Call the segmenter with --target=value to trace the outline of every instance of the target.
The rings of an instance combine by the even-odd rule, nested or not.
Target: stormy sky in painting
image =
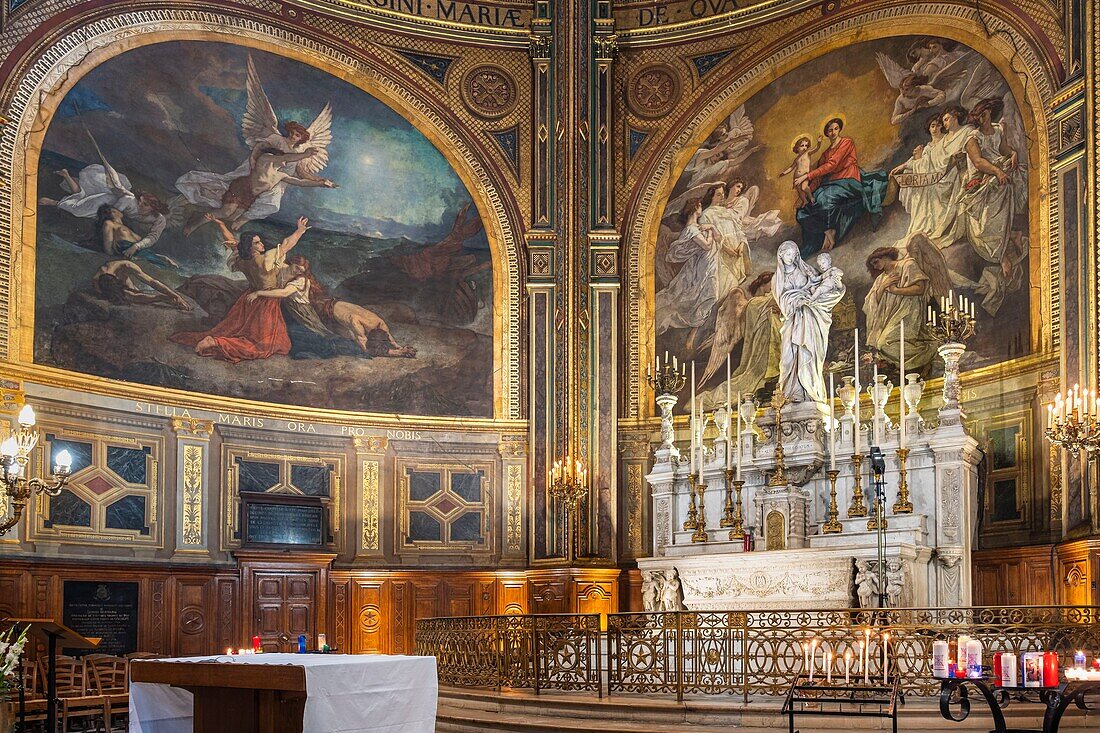
[[[341,186],[333,190],[289,189],[284,199],[281,219],[292,222],[294,212],[308,205],[315,220],[347,231],[420,240],[444,235],[456,210],[470,199],[460,179],[433,144],[388,106],[328,73],[270,53],[219,43],[170,42],[128,52],[91,71],[70,91],[51,125],[45,148],[80,162],[95,162],[97,154],[85,129],[91,130],[114,166],[132,178],[148,178],[167,194],[178,176],[193,169],[227,172],[249,155],[239,125],[246,106],[246,60],[250,53],[280,122],[293,120],[307,126],[327,103],[332,103],[334,119],[329,165],[323,173]],[[52,181],[42,182],[48,192]]]

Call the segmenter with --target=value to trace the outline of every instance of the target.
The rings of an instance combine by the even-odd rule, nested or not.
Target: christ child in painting
[[[820,150],[822,142],[822,137],[818,136],[816,148],[810,149],[811,142],[808,136],[803,135],[796,140],[792,148],[795,157],[790,166],[780,173],[781,177],[792,173],[795,181],[792,186],[796,193],[797,204],[796,208],[810,203],[812,199],[812,191],[808,180],[797,181],[812,169],[811,156]]]

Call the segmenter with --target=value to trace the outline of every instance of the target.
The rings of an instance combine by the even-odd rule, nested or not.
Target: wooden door
[[[255,572],[253,576],[254,622],[253,635],[259,635],[264,652],[293,652],[297,650],[298,635],[306,635],[309,647],[314,647],[316,576],[312,573]]]

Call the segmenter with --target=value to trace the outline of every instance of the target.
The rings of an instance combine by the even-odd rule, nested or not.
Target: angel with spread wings
[[[317,175],[328,163],[328,147],[331,142],[332,113],[330,103],[326,105],[307,128],[294,121],[287,121],[279,130],[279,121],[262,85],[253,61],[249,55],[246,84],[247,104],[242,121],[242,134],[250,150],[249,157],[230,173],[221,174],[205,171],[190,171],[176,180],[176,187],[189,202],[205,208],[194,216],[185,229],[187,235],[208,219],[204,214],[211,213],[215,219],[226,221],[232,230],[238,230],[248,221],[266,218],[279,211],[286,185],[334,188],[337,184]]]

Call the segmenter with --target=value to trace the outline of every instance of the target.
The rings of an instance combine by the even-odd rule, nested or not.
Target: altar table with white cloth
[[[414,656],[268,653],[264,654],[163,659],[158,662],[214,662],[228,664],[271,665],[292,665],[304,668],[307,694],[302,729],[308,733],[433,733],[435,726],[438,686],[435,658]],[[189,691],[163,684],[133,682],[131,686],[129,707],[130,733],[192,733],[193,697]]]

